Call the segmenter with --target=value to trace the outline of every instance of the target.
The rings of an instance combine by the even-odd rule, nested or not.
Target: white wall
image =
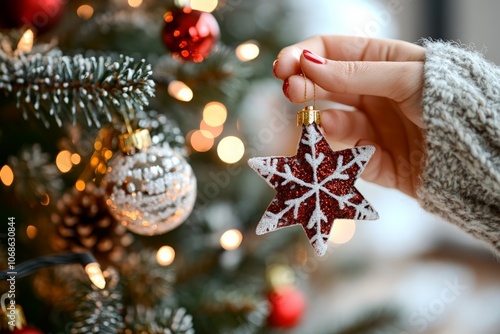
[[[451,25],[452,38],[467,44],[474,43],[477,49],[481,49],[486,48],[487,52],[485,54],[488,59],[500,65],[500,1],[496,0],[453,0],[452,7],[450,12],[451,16]]]

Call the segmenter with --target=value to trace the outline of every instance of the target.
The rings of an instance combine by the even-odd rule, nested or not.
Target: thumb
[[[423,63],[418,61],[393,62],[379,61],[339,61],[329,60],[319,56],[307,50],[303,50],[300,59],[301,68],[306,76],[325,90],[333,93],[342,94],[365,95],[384,97],[391,99],[397,102],[402,102],[415,95],[421,87],[423,82]]]

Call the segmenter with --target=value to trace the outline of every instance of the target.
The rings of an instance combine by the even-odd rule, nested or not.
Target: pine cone
[[[81,264],[69,264],[65,265],[61,265],[48,267],[39,269],[33,276],[33,290],[38,297],[46,303],[54,306],[58,309],[68,312],[73,312],[80,303],[79,294],[82,286],[86,288],[93,286],[89,282],[89,278]]]
[[[103,267],[111,264],[115,264],[121,260],[124,254],[124,248],[128,246],[132,243],[133,239],[132,235],[110,215],[104,197],[103,189],[97,188],[94,184],[90,183],[86,185],[85,191],[79,192],[74,190],[70,193],[65,194],[61,200],[57,203],[57,213],[53,213],[51,219],[56,228],[52,242],[54,248],[59,251],[70,251],[74,252],[83,251],[91,251]]]

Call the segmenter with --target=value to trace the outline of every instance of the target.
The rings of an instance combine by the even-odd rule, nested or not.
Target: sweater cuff
[[[457,225],[471,235],[488,243],[500,255],[500,69],[484,59],[481,54],[450,43],[442,42],[425,42],[427,51],[424,70],[423,111],[424,112],[426,157],[424,158],[420,185],[417,191],[419,201],[423,208]]]

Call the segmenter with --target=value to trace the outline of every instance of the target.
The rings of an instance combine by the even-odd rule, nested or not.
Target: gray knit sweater
[[[441,42],[425,42],[427,52],[425,66],[425,83],[423,97],[424,120],[426,127],[425,143],[427,153],[421,178],[421,184],[417,192],[421,205],[427,210],[457,225],[468,233],[490,244],[498,255],[500,255],[500,68],[484,59],[481,54],[453,44]]]

